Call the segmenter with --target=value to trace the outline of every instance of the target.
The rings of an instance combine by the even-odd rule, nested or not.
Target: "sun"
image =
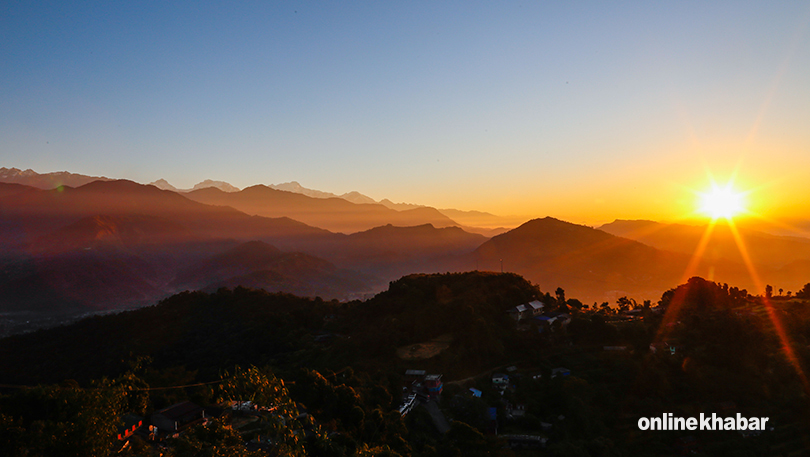
[[[713,219],[717,219],[722,218],[730,220],[735,216],[745,211],[743,193],[735,191],[729,183],[724,187],[720,187],[713,183],[711,190],[700,194],[701,198],[701,203],[700,210],[709,216]]]

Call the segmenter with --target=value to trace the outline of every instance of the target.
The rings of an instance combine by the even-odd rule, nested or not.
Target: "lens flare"
[[[743,194],[734,190],[730,184],[722,187],[713,184],[711,190],[700,194],[701,199],[700,210],[709,216],[714,220],[721,218],[730,220],[735,216],[745,211]]]

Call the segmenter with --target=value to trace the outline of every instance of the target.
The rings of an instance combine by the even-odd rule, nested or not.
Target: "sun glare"
[[[743,194],[734,190],[730,184],[725,187],[720,187],[713,185],[711,190],[701,194],[701,211],[709,216],[713,219],[723,218],[729,220],[735,216],[745,211],[743,198]]]

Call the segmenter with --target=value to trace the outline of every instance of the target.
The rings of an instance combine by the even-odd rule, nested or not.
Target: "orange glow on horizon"
[[[751,258],[743,237],[733,219],[738,214],[757,215],[747,210],[743,203],[743,197],[749,193],[734,191],[731,180],[725,187],[718,186],[712,178],[711,190],[705,193],[697,193],[701,198],[700,211],[711,216],[711,221],[707,226],[686,268],[681,283],[687,283],[688,279],[695,275],[704,253],[709,243],[715,227],[719,219],[725,219],[731,232],[738,250],[750,277],[758,291],[765,291],[766,284],[761,278]],[[802,368],[788,335],[768,296],[762,295],[762,301],[767,311],[767,315],[781,344],[784,355],[799,377],[805,389],[806,393],[810,394],[810,381]],[[668,326],[676,321],[685,297],[686,289],[677,291],[671,302],[656,336],[656,341],[662,341],[668,332]]]

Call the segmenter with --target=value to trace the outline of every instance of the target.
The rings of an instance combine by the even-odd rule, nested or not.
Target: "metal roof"
[[[528,302],[528,306],[535,310],[544,308],[544,304],[538,300],[536,300],[529,303]]]

